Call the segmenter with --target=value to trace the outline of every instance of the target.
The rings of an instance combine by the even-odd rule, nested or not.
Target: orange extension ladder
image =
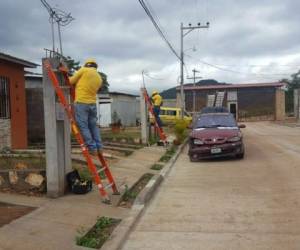
[[[59,100],[61,104],[66,112],[70,122],[72,131],[80,146],[82,151],[82,153],[85,158],[87,162],[88,168],[93,177],[93,179],[99,190],[101,196],[103,200],[103,203],[112,204],[106,190],[111,187],[113,191],[113,194],[118,195],[119,193],[116,184],[112,175],[109,169],[108,163],[106,161],[102,153],[98,153],[98,158],[100,162],[102,167],[98,170],[94,163],[92,158],[84,142],[83,138],[77,125],[74,116],[73,112],[72,107],[66,98],[61,88],[57,77],[55,73],[50,64],[49,60],[44,60],[44,66],[52,83]],[[69,81],[67,68],[61,66],[58,70],[62,73],[66,82],[70,87],[71,96],[71,100],[74,101],[75,94],[74,90]],[[105,187],[103,184],[100,175],[99,175],[102,171],[107,177],[109,183]]]
[[[155,114],[154,115],[153,105],[147,91],[145,87],[144,86],[143,91],[144,98],[147,104],[148,110],[152,115],[154,119],[154,124],[155,128],[159,135],[161,141],[166,145],[168,144],[166,135],[165,134],[162,128],[158,125]]]

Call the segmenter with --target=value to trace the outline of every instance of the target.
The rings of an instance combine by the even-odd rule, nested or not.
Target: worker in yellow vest
[[[75,103],[74,101],[75,118],[78,126],[84,139],[85,143],[91,155],[96,155],[101,152],[102,148],[101,138],[100,135],[100,131],[97,125],[97,110],[96,106],[97,92],[101,87],[103,82],[101,77],[97,71],[97,62],[93,59],[89,59],[85,61],[84,66],[79,69],[70,79],[70,83],[75,85]]]
[[[162,122],[160,118],[160,107],[162,106],[163,100],[162,98],[157,91],[153,91],[151,99],[153,104],[153,108],[154,114],[155,115],[158,126],[161,127],[163,126]]]

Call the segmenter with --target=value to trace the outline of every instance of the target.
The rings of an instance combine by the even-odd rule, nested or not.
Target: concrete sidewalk
[[[78,229],[84,228],[86,231],[95,224],[97,217],[101,216],[105,216],[123,219],[129,214],[130,209],[117,207],[114,205],[106,205],[102,203],[97,189],[95,187],[93,191],[85,195],[69,195],[56,199],[49,199],[45,197],[30,197],[19,195],[0,193],[0,201],[14,204],[38,207],[35,211],[12,222],[0,228],[0,249],[6,250],[11,249],[17,250],[20,249],[25,250],[29,249],[33,250],[37,249],[41,250],[80,249],[84,249],[75,245],[75,239]],[[128,157],[120,160],[115,165],[109,166],[122,192],[126,185],[130,187],[145,173],[153,173],[157,174],[157,172],[150,169],[150,166],[157,161],[164,154],[165,150],[163,147],[152,146],[140,149],[136,151]],[[114,198],[113,204],[117,202],[119,196]]]

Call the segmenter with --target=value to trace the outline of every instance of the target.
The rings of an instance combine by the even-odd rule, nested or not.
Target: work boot
[[[94,157],[98,157],[98,151],[96,150],[89,150],[90,157],[91,155],[94,159]]]

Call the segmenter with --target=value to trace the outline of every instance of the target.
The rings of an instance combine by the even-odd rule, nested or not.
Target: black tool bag
[[[77,170],[73,170],[73,171],[67,174],[67,178],[68,186],[70,191],[76,194],[83,194],[87,193],[92,190],[92,181],[88,180],[85,181],[81,180],[80,176]]]

